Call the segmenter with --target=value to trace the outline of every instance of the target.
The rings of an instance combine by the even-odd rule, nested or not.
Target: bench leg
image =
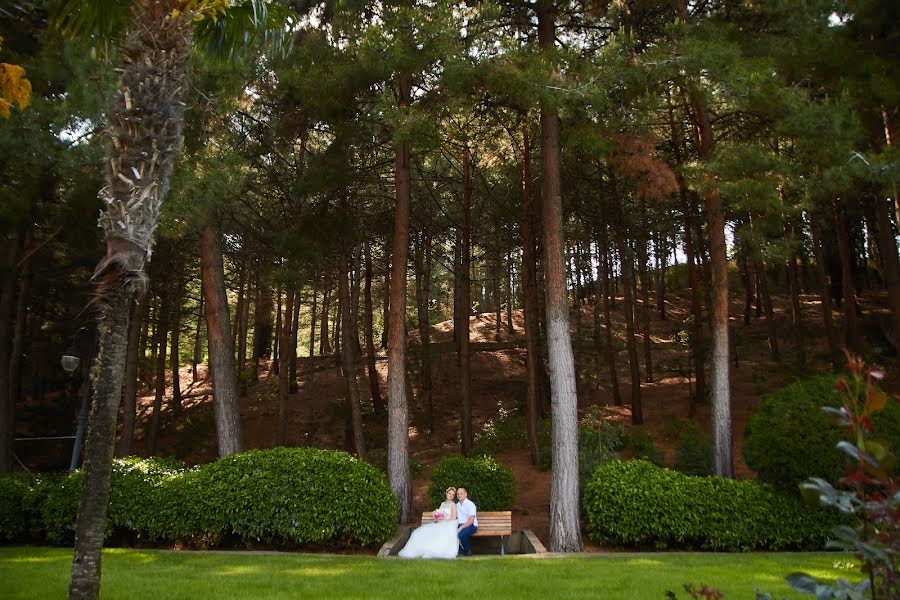
[[[505,555],[505,543],[506,539],[505,536],[501,536],[501,555]]]

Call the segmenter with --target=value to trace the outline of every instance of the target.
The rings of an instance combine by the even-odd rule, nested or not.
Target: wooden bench
[[[505,555],[506,538],[510,536],[512,532],[511,525],[511,511],[504,511],[500,512],[477,512],[478,529],[472,537],[486,537],[499,536],[501,539],[501,555]],[[422,526],[434,522],[433,513],[426,512],[422,514]]]

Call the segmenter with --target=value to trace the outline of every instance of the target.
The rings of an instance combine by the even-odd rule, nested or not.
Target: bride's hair
[[[445,495],[448,493],[452,491],[455,494],[457,490],[455,487],[451,486],[445,490]]]

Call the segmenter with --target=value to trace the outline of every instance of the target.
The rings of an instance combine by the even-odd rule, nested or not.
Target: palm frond
[[[101,45],[105,45],[118,36],[126,29],[130,20],[132,0],[50,0],[48,8],[51,24],[65,36],[74,38],[91,39]]]
[[[299,18],[296,13],[274,2],[263,0],[246,0],[234,5],[214,20],[210,19],[199,22],[195,31],[195,40],[198,44],[205,45],[210,54],[231,56],[240,52],[246,52],[251,46],[278,53],[289,51],[293,38],[290,31]]]

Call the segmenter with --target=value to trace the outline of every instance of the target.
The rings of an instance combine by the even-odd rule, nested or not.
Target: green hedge
[[[380,470],[345,453],[305,448],[279,448],[244,452],[190,470],[167,461],[133,459],[115,460],[111,477],[107,535],[118,534],[164,543],[181,542],[206,547],[234,537],[247,542],[262,541],[275,544],[366,545],[383,542],[395,529],[396,499]],[[48,488],[37,512],[45,539],[51,543],[68,544],[72,541],[81,483],[81,473],[73,473]],[[11,512],[35,495],[12,476],[0,477],[0,509],[7,508]],[[11,519],[0,518],[0,540],[21,541],[26,535]]]
[[[741,481],[712,477],[692,477],[643,461],[613,461],[596,470],[585,492],[584,506],[587,518],[589,538],[596,543],[605,545],[665,549],[671,548],[725,551],[776,550],[822,550],[832,528],[839,519],[837,514],[803,503],[797,496],[756,481]]]
[[[0,542],[42,541],[45,537],[41,514],[41,509],[49,492],[59,483],[60,476],[56,475],[21,473],[13,473],[0,476]]]
[[[488,456],[469,458],[458,456],[450,456],[445,458],[434,468],[428,490],[429,507],[435,507],[445,500],[445,490],[449,487],[466,487],[469,497],[477,506],[479,511],[501,511],[510,510],[514,501],[516,492],[516,483],[512,470]]]
[[[835,451],[835,446],[843,438],[840,429],[831,425],[828,416],[820,409],[824,406],[840,406],[840,399],[835,389],[836,378],[831,374],[800,380],[769,395],[750,418],[745,429],[743,452],[748,466],[756,471],[760,480],[795,490],[797,484],[810,477],[819,477],[834,482],[843,475],[844,461],[842,453]],[[892,448],[900,448],[900,403],[888,402],[884,410],[873,418],[873,438],[886,440]]]

